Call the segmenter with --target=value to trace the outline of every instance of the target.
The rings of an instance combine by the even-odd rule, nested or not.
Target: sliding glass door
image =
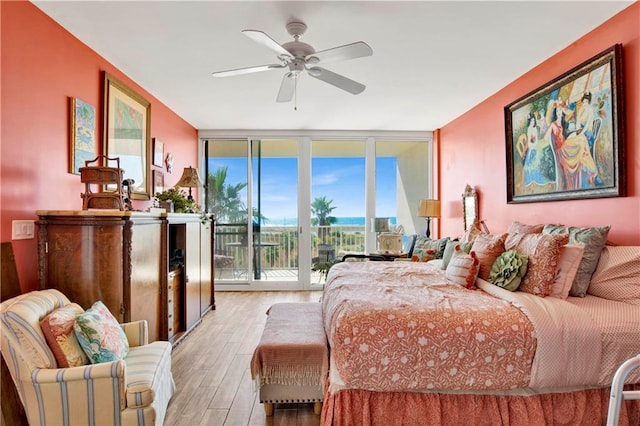
[[[311,201],[310,205],[311,225],[311,244],[310,249],[312,265],[312,282],[321,285],[326,277],[326,269],[337,259],[348,253],[364,253],[366,236],[366,160],[365,155],[366,145],[365,140],[313,140],[312,144],[311,157]]]
[[[318,139],[303,136],[284,138],[251,137],[244,139],[204,139],[204,171],[207,176],[206,206],[217,217],[214,253],[217,289],[313,289],[322,287],[328,267],[345,253],[370,253],[376,251],[376,235],[369,224],[374,217],[389,217],[392,227],[391,232],[415,233],[424,224],[416,217],[418,201],[429,194],[429,144],[425,141],[403,141],[368,138],[338,139],[334,138]]]

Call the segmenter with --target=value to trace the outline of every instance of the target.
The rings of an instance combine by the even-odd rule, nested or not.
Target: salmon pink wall
[[[1,205],[0,236],[2,242],[11,241],[11,220],[37,219],[35,210],[79,210],[82,206],[80,195],[85,189],[78,175],[68,173],[69,139],[69,98],[74,96],[96,106],[98,128],[102,116],[101,93],[103,85],[102,71],[108,72],[151,102],[151,136],[156,137],[165,143],[165,152],[172,152],[175,158],[173,174],[165,174],[165,186],[171,186],[177,182],[184,167],[197,164],[198,131],[137,84],[29,2],[2,2],[1,31],[2,88],[1,169]],[[24,291],[37,289],[37,252],[36,239],[12,241],[22,288]],[[133,200],[134,209],[145,210],[151,202]],[[102,138],[98,129],[97,139],[100,146]]]
[[[439,190],[442,202],[441,235],[460,235],[463,231],[461,195],[467,183],[475,187],[479,194],[480,219],[485,220],[491,232],[504,232],[512,221],[517,220],[526,223],[560,223],[573,226],[612,225],[608,240],[619,245],[640,245],[640,152],[638,145],[640,134],[640,3],[635,3],[614,17],[516,80],[471,110],[445,126],[437,133],[440,152],[439,165]],[[506,204],[506,175],[504,106],[617,43],[623,44],[626,102],[622,112],[626,127],[627,197],[517,204]]]

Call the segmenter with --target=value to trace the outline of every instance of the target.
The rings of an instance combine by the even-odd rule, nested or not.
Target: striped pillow
[[[457,244],[445,272],[445,275],[448,280],[454,283],[465,287],[469,289],[474,289],[479,270],[479,262],[475,252],[472,251],[468,254]]]

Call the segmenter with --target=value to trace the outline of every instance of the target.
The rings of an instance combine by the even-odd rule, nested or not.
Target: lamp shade
[[[425,200],[420,200],[418,212],[418,217],[440,217],[440,201],[431,199],[423,199]]]
[[[389,232],[390,228],[390,223],[389,218],[385,217],[383,218],[373,218],[372,221],[372,228],[374,232],[378,233],[385,232]]]
[[[199,187],[202,183],[199,176],[197,169],[190,167],[185,167],[182,175],[176,186],[192,188]]]

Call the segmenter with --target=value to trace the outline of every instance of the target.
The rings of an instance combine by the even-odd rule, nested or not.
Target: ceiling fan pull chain
[[[297,111],[297,84],[298,78],[295,78],[294,85],[294,111]]]

